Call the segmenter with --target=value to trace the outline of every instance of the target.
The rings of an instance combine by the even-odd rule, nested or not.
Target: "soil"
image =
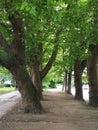
[[[44,99],[42,102],[43,105],[45,110],[46,110],[46,113],[42,114],[35,114],[37,115],[31,114],[24,114],[22,110],[21,101],[10,111],[3,117],[0,120],[0,130],[98,130],[98,108],[94,108],[89,106],[85,103],[82,101],[76,101],[72,95],[67,95],[67,94],[56,91],[49,91],[44,93]]]

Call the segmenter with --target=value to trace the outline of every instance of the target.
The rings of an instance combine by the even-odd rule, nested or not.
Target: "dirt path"
[[[12,107],[17,103],[20,98],[20,95],[18,91],[12,91],[14,92],[5,93],[7,94],[0,95],[0,118],[7,113],[7,111],[11,110]]]
[[[62,93],[55,91],[50,91],[45,93],[44,98],[45,99],[42,103],[44,107],[47,112],[45,114],[39,115],[27,114],[23,114],[20,109],[20,107],[16,107],[4,117],[0,120],[0,130],[98,130],[98,107],[97,109],[89,107],[82,102],[81,102],[74,100],[73,96],[66,95]]]

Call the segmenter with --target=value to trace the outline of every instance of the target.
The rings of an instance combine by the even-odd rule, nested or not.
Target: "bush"
[[[49,86],[51,88],[56,88],[56,83],[52,80],[51,79]]]

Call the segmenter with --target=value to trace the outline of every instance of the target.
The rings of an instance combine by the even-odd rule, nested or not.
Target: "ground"
[[[20,103],[19,103],[8,113],[0,120],[0,130],[98,130],[98,108],[93,108],[88,106],[82,101],[76,101],[72,95],[67,95],[67,94],[56,91],[49,91],[44,93],[44,99],[42,102],[43,105],[45,110],[46,110],[46,113],[40,115],[40,114],[35,115],[33,114],[24,114],[22,111],[22,109]]]

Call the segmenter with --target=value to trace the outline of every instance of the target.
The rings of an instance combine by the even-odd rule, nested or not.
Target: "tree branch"
[[[23,25],[22,27],[23,23],[22,19],[21,14],[17,13],[19,12],[14,12],[14,14],[13,15],[9,15],[9,20],[11,23],[13,31],[13,39],[11,44],[11,48],[12,52],[11,53],[12,57],[16,59],[17,57],[16,63],[17,61],[20,62],[20,64],[24,65],[25,63],[25,44],[23,38],[24,38]]]
[[[4,51],[8,53],[10,49],[9,50],[10,47],[7,42],[2,33],[0,31],[0,44],[4,49]]]
[[[58,46],[57,41],[58,43],[58,38],[61,32],[61,28],[60,30],[57,30],[55,38],[55,43],[54,41],[55,44],[53,49],[52,54],[47,64],[43,70],[41,72],[41,78],[43,79],[47,74],[51,68],[56,58],[58,50]]]
[[[4,67],[5,67],[5,62],[0,56],[0,65]]]

